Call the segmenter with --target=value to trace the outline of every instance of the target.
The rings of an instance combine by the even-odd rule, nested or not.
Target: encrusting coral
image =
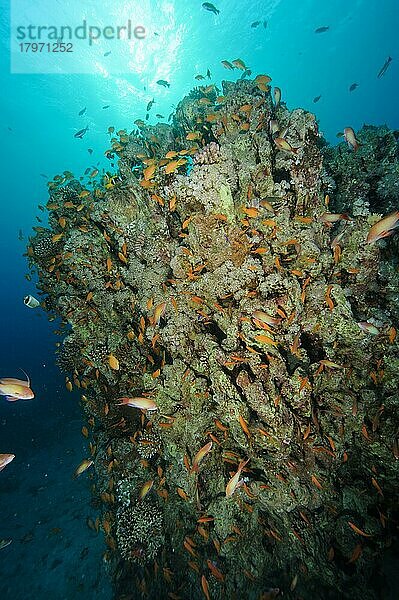
[[[140,562],[142,556],[145,556],[146,560],[154,559],[164,542],[162,532],[162,512],[154,506],[145,502],[137,506],[130,508],[120,507],[117,512],[117,529],[116,534],[118,542],[118,547],[122,555],[126,560],[134,562]]]
[[[105,155],[120,162],[118,176],[105,175],[85,187],[67,173],[50,183],[49,211],[52,234],[38,232],[27,251],[38,270],[42,292],[51,299],[51,307],[73,330],[81,347],[80,364],[74,363],[74,385],[83,388],[82,402],[88,419],[91,452],[97,475],[95,491],[107,516],[103,523],[108,549],[105,556],[115,582],[115,598],[203,598],[205,582],[211,598],[270,598],[278,587],[286,598],[376,599],[383,584],[377,574],[385,549],[396,541],[398,438],[397,391],[399,387],[398,320],[398,265],[391,251],[396,239],[366,244],[367,233],[379,217],[372,190],[392,209],[399,162],[393,136],[387,129],[366,128],[359,151],[324,146],[313,114],[272,104],[267,76],[258,76],[254,81],[224,82],[222,97],[213,85],[195,90],[178,105],[171,125],[147,126],[139,121],[136,133],[119,132]],[[382,138],[390,146],[389,171],[381,170],[378,157],[372,175],[363,176],[367,154]],[[225,488],[243,460],[240,484],[238,473],[230,498]],[[270,132],[272,119],[286,135]],[[158,410],[136,409],[152,400]],[[134,399],[130,406],[120,399]]]

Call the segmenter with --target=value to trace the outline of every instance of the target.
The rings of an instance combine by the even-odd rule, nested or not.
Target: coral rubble
[[[119,132],[106,155],[119,161],[118,177],[107,174],[85,187],[68,172],[50,182],[49,227],[32,238],[27,254],[37,269],[48,309],[72,329],[60,352],[60,367],[71,370],[74,385],[82,390],[97,481],[94,492],[102,507],[107,549],[105,559],[115,580],[115,598],[203,598],[205,581],[211,598],[270,598],[270,588],[280,588],[286,598],[377,598],[381,581],[377,572],[385,551],[397,536],[398,432],[398,270],[390,250],[396,239],[365,244],[370,226],[397,201],[398,163],[396,139],[386,128],[367,128],[359,135],[362,144],[356,154],[340,145],[336,149],[323,146],[314,115],[303,110],[289,111],[284,104],[275,107],[263,79],[223,82],[223,96],[212,86],[197,88],[179,103],[171,125],[148,126],[138,121],[135,133]],[[121,404],[121,397],[151,397],[158,410],[144,411]],[[226,498],[225,488],[245,458],[242,479],[231,498]],[[270,129],[271,119],[285,132],[286,149],[280,150]],[[204,457],[193,460],[205,446]]]

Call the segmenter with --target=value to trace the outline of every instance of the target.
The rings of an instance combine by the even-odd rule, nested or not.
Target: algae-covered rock
[[[397,535],[398,435],[398,275],[395,237],[367,245],[367,233],[382,213],[395,208],[398,166],[396,138],[388,129],[367,127],[359,133],[361,147],[355,154],[341,144],[331,149],[320,140],[314,115],[300,109],[290,112],[283,103],[276,110],[266,86],[259,79],[224,83],[221,97],[213,85],[196,89],[178,105],[171,125],[151,127],[137,121],[138,131],[112,138],[108,158],[120,161],[116,175],[99,176],[91,189],[70,176],[57,176],[50,184],[49,227],[32,237],[27,256],[37,269],[46,307],[71,330],[59,351],[59,364],[81,391],[97,480],[92,492],[101,511],[107,546],[105,559],[115,583],[115,597],[180,598],[184,600],[202,598],[201,578],[205,576],[211,598],[266,598],[278,587],[285,598],[379,598],[381,583],[374,578],[375,567]],[[276,120],[288,146],[280,151],[269,121]],[[237,482],[230,498],[225,486]]]

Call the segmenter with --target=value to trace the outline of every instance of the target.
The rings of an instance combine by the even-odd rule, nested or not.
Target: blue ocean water
[[[316,113],[326,139],[334,145],[337,133],[349,125],[356,130],[366,123],[399,129],[397,102],[399,87],[399,47],[398,36],[399,10],[397,0],[332,0],[324,3],[319,0],[215,0],[219,15],[203,10],[201,0],[144,0],[140,2],[113,1],[113,9],[123,22],[127,17],[146,28],[146,38],[137,42],[133,56],[117,51],[114,41],[95,43],[83,57],[88,73],[63,73],[62,62],[59,73],[16,74],[10,71],[10,3],[1,0],[1,42],[0,65],[2,88],[0,99],[2,158],[2,229],[0,238],[2,294],[0,299],[1,375],[19,377],[21,367],[30,374],[36,395],[35,401],[11,404],[0,401],[0,452],[14,452],[17,458],[0,474],[1,539],[13,539],[11,546],[0,550],[0,598],[42,598],[48,590],[52,599],[83,597],[111,597],[101,570],[102,540],[87,529],[85,521],[90,512],[88,482],[71,480],[71,474],[86,452],[81,432],[79,396],[67,392],[54,360],[54,328],[41,310],[29,310],[21,301],[26,294],[36,294],[35,281],[26,281],[26,259],[22,256],[33,225],[43,216],[36,206],[47,202],[47,180],[67,169],[80,176],[87,167],[105,166],[104,150],[108,147],[108,127],[131,130],[136,119],[145,119],[147,102],[155,100],[148,122],[156,123],[156,112],[167,118],[182,97],[197,83],[193,77],[211,70],[212,82],[239,78],[241,71],[227,72],[220,61],[242,58],[254,74],[268,73],[282,90],[283,99],[291,109],[299,106]],[[93,574],[81,559],[81,571],[67,556],[87,549],[99,573]],[[122,62],[120,73],[109,71],[106,63],[114,52]],[[96,22],[106,23],[110,15],[99,1],[95,12]],[[36,8],[40,22],[47,23],[47,7],[38,0]],[[389,55],[393,60],[383,77],[376,76]],[[87,592],[103,576],[102,591]],[[39,568],[31,569],[26,562],[37,556]],[[74,137],[79,130],[89,126],[82,139]],[[36,594],[22,591],[29,582]],[[159,86],[158,80],[170,81],[170,87]],[[314,33],[319,27],[329,27],[325,32]],[[359,85],[353,92],[348,91],[353,82]],[[28,580],[20,582],[26,568]]]

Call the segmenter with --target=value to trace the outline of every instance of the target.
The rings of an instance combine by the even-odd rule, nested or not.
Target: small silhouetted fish
[[[257,28],[261,23],[261,21],[256,21],[251,24],[251,28]]]
[[[240,78],[240,80],[246,79],[245,78],[250,76],[252,73],[253,72],[249,69],[246,69],[242,74]]]
[[[8,127],[8,129],[11,133],[13,131],[11,127]]]
[[[329,30],[329,26],[323,26],[321,27],[320,27],[316,29],[315,28],[315,33],[321,33],[325,32]]]
[[[313,103],[317,103],[321,98],[321,95],[316,96],[313,100]]]
[[[207,10],[214,13],[215,15],[219,14],[220,11],[212,4],[208,2],[206,2],[202,4],[202,7]]]
[[[208,78],[209,80],[211,77],[211,72],[209,68],[208,67],[206,75]]]
[[[12,543],[12,539],[1,539],[0,542],[0,549],[2,549],[6,547],[10,544]]]
[[[86,168],[86,169],[84,173],[86,176],[91,170],[91,168],[90,167]]]
[[[169,88],[170,87],[170,83],[165,80],[158,80],[156,83],[161,86]]]
[[[390,64],[392,60],[393,59],[389,56],[385,62],[383,66],[380,70],[377,76],[379,78],[380,78],[384,75]]]
[[[162,119],[166,118],[164,116],[158,113],[154,116],[156,116],[156,118]]]
[[[110,107],[110,105],[105,105],[101,108],[106,109]]]
[[[148,102],[146,110],[148,111],[146,112],[150,111],[150,110],[155,102],[155,101],[154,97],[152,100]]]
[[[93,153],[93,149],[89,148],[88,149],[89,154],[92,154]]]
[[[22,229],[19,229],[18,238],[19,241],[23,241],[24,239],[24,237]]]
[[[111,53],[111,51],[108,51],[104,53],[104,57],[106,57],[110,55]]]
[[[352,83],[354,84],[351,84],[349,88],[349,92],[351,92],[355,90],[358,86],[358,84],[356,83]]]
[[[155,32],[154,33],[155,36],[159,36],[159,33]]]
[[[78,114],[80,115],[78,116],[82,116],[86,111],[86,107],[84,108],[81,110],[80,110]]]
[[[267,28],[268,23],[265,19],[265,21],[263,21],[263,27],[266,28]]]
[[[76,133],[74,135],[75,139],[76,138],[82,139],[85,134],[88,130],[88,125],[84,128],[80,130]]]
[[[42,173],[40,175],[44,178],[48,178],[48,176]]]
[[[34,538],[34,536],[33,531],[30,531],[26,533],[20,540],[21,543],[26,543],[31,542]]]
[[[148,122],[149,117],[149,113],[146,113],[145,120],[147,120]]]

